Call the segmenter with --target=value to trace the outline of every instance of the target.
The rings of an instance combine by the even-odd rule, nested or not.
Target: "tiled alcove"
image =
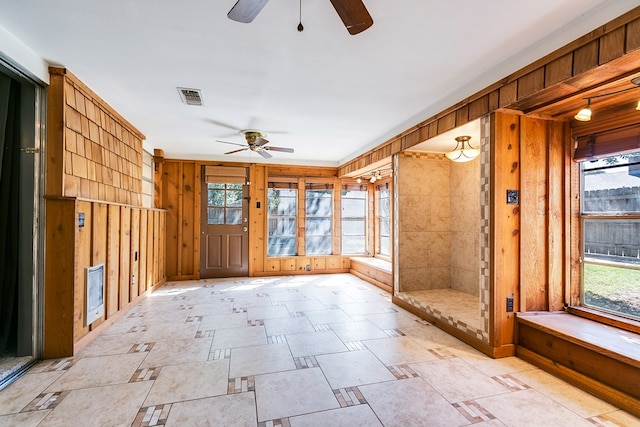
[[[466,163],[453,163],[442,154],[418,152],[401,153],[394,158],[395,194],[395,248],[394,295],[401,300],[481,341],[489,343],[489,205],[490,195],[489,116],[481,118],[480,158]]]

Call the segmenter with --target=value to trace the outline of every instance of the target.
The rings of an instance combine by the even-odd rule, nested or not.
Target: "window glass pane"
[[[208,224],[224,224],[224,208],[211,208],[211,207],[207,209],[208,215]]]
[[[306,236],[323,235],[330,235],[331,231],[331,219],[325,218],[307,218],[306,225]]]
[[[308,255],[330,255],[332,251],[331,250],[331,236],[318,236],[314,237],[306,235],[306,251]]]
[[[342,202],[342,217],[364,217],[366,210],[366,201],[362,199],[351,199],[343,197]]]
[[[363,218],[358,218],[354,219],[342,219],[342,231],[343,235],[359,235],[364,236],[365,232],[365,222]]]
[[[269,188],[267,194],[268,224],[267,256],[293,256],[297,254],[297,189],[283,189]]]
[[[268,237],[268,256],[296,256],[296,238],[294,237],[287,238],[281,237],[274,237],[276,238]]]
[[[390,254],[390,238],[388,237],[382,237],[381,235],[380,240],[380,254],[383,255],[389,256]]]
[[[235,225],[242,224],[242,208],[226,208],[226,224],[231,225]]]
[[[208,205],[211,206],[217,206],[219,207],[224,206],[225,199],[224,197],[225,193],[224,190],[215,190],[209,189],[208,192]],[[208,184],[211,185],[213,184]]]
[[[390,193],[388,189],[379,188],[377,191],[377,210],[378,230],[378,234],[376,237],[378,250],[378,254],[385,256],[390,256],[390,201],[389,199]]]
[[[332,207],[332,199],[324,197],[313,197],[308,195],[306,202],[306,211],[307,215],[318,216],[330,216]]]
[[[640,161],[640,155],[625,155],[612,157],[592,162],[583,162],[583,193],[582,202],[583,212],[597,212],[614,214],[634,212],[640,212],[640,164],[629,164],[629,162]]]
[[[365,236],[361,235],[353,236],[347,236],[343,235],[342,240],[342,252],[345,254],[365,254],[365,244],[366,246]]]
[[[625,315],[640,318],[640,153],[615,156],[581,164],[581,176],[582,234],[583,246],[582,303],[591,307]]]
[[[209,183],[207,184],[209,189],[223,189],[225,188],[225,184],[221,183]]]
[[[228,190],[226,193],[226,206],[234,206],[232,207],[242,206],[242,191],[232,190]]]

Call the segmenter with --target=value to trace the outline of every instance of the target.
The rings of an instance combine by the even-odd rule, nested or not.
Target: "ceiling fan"
[[[261,156],[266,159],[274,157],[268,151],[276,151],[280,152],[293,153],[295,149],[284,147],[266,146],[269,142],[266,138],[266,133],[258,130],[250,129],[246,130],[241,130],[240,133],[244,135],[247,142],[247,145],[243,144],[219,140],[215,140],[218,142],[232,145],[241,146],[242,148],[223,153],[226,154],[232,154],[243,151],[250,150],[257,153]]]
[[[357,34],[367,29],[373,25],[373,20],[365,6],[362,0],[330,0],[333,6],[343,22],[346,28],[351,35]],[[239,22],[246,23],[252,22],[269,0],[238,0],[227,15],[229,19]]]

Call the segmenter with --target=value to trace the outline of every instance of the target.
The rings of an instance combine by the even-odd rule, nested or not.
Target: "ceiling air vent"
[[[179,92],[182,100],[186,105],[202,106],[203,104],[201,92],[199,89],[194,89],[177,87]]]

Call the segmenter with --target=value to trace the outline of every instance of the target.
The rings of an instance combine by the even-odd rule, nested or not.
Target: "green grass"
[[[640,317],[640,270],[634,270],[616,267],[597,265],[584,263],[584,301],[586,304],[622,313]]]

